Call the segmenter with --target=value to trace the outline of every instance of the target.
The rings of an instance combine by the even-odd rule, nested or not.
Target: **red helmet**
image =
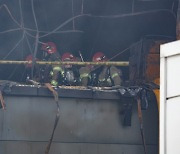
[[[62,61],[75,61],[76,59],[73,54],[69,53],[70,52],[65,52],[62,56]]]
[[[95,62],[107,61],[108,60],[103,52],[96,52],[93,56],[92,61]]]
[[[32,54],[30,54],[24,59],[27,61],[32,61],[33,57]],[[30,68],[31,66],[32,68],[32,64],[26,64],[26,67]],[[34,60],[39,60],[37,58]]]
[[[58,51],[57,50],[55,43],[51,42],[46,42],[48,43],[44,43],[42,46],[42,50],[46,51],[47,52],[49,53],[47,54],[52,54]]]

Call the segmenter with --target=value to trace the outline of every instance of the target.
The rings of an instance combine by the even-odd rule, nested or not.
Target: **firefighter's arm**
[[[114,66],[111,66],[110,69],[110,75],[114,83],[114,85],[121,85],[122,81],[122,77],[121,79],[122,74],[121,70]]]

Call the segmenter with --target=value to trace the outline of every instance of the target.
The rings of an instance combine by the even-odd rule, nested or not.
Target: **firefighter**
[[[61,59],[60,60],[60,55],[57,50],[56,44],[53,42],[46,42],[48,43],[43,43],[42,48],[43,52],[44,50],[43,60],[52,61],[60,61]],[[51,67],[47,66],[46,67],[45,69],[44,67],[44,77],[45,82],[49,82],[49,73],[51,77],[51,80],[50,81],[53,86],[58,86],[58,83],[59,75],[62,69],[59,65],[52,65]],[[53,71],[50,71],[51,70]]]
[[[114,66],[84,66],[86,67],[81,67],[79,71],[80,73],[80,77],[81,85],[84,86],[90,85],[91,86],[114,86],[121,85],[122,80],[121,79],[122,74],[120,69],[119,69]],[[108,60],[104,53],[102,52],[99,52],[95,53],[92,59],[93,62],[103,62]]]
[[[85,67],[81,67],[79,70],[80,77],[80,81],[79,81],[81,86],[87,86],[89,83],[91,79],[91,66],[83,66]]]
[[[39,67],[36,63],[34,66],[33,75],[34,73],[33,77],[31,77],[32,69],[32,62],[31,64],[27,64],[25,65],[26,73],[26,81],[31,80],[29,79],[39,81]],[[28,61],[33,61],[33,57],[32,54],[30,54],[26,56],[25,60]],[[35,58],[35,61],[39,59]]]
[[[57,48],[55,43],[53,42],[46,42],[48,43],[43,43],[42,48],[43,51],[45,51],[43,57],[45,60],[52,61],[59,61],[60,60],[60,56],[58,52],[57,53]]]
[[[114,86],[121,85],[122,80],[121,79],[122,74],[121,70],[114,66],[95,66],[97,67],[93,67],[93,69],[91,71],[91,84],[95,86],[101,86],[99,87],[105,86],[109,87],[110,86]],[[92,60],[94,62],[103,62],[108,61],[108,60],[104,53],[102,52],[98,52],[94,54]]]
[[[79,81],[79,75],[78,68],[76,66],[69,64],[65,65],[62,66],[61,75],[61,80],[63,85],[69,86],[74,85],[72,86],[77,85],[78,85]],[[61,60],[65,62],[67,62],[78,61],[78,60],[73,54],[69,52],[65,52],[62,56]]]

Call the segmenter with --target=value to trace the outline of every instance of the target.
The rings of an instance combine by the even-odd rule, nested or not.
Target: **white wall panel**
[[[167,97],[170,98],[168,97],[173,97],[179,95],[180,95],[180,55],[175,55],[177,56],[172,56],[167,58]]]
[[[167,154],[180,154],[180,97],[175,97],[177,98],[174,98],[167,100],[166,109],[166,150]]]
[[[161,80],[160,87],[160,136],[160,154],[180,154],[180,101],[180,41],[176,41],[174,42],[165,44],[161,46],[161,56],[160,54],[161,60],[161,65],[160,76]]]

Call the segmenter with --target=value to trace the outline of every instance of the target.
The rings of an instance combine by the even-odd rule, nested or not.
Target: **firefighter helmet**
[[[62,55],[62,61],[75,61],[75,59],[76,59],[72,53],[66,52]]]
[[[46,51],[48,54],[52,54],[58,51],[57,50],[55,43],[51,42],[46,42],[48,43],[44,43],[42,46],[42,50]]]
[[[76,61],[76,59],[73,54],[69,52],[65,52],[62,56],[61,60],[64,61]],[[65,68],[72,68],[72,65],[68,64],[70,65],[64,65]]]
[[[104,53],[102,52],[96,52],[93,56],[92,61],[95,62],[107,61],[107,59]]]
[[[32,54],[30,54],[24,59],[27,61],[32,61],[33,59],[33,58]],[[30,64],[26,64],[27,69],[28,68],[31,68],[32,67],[32,63]],[[36,57],[35,60],[38,60]]]

